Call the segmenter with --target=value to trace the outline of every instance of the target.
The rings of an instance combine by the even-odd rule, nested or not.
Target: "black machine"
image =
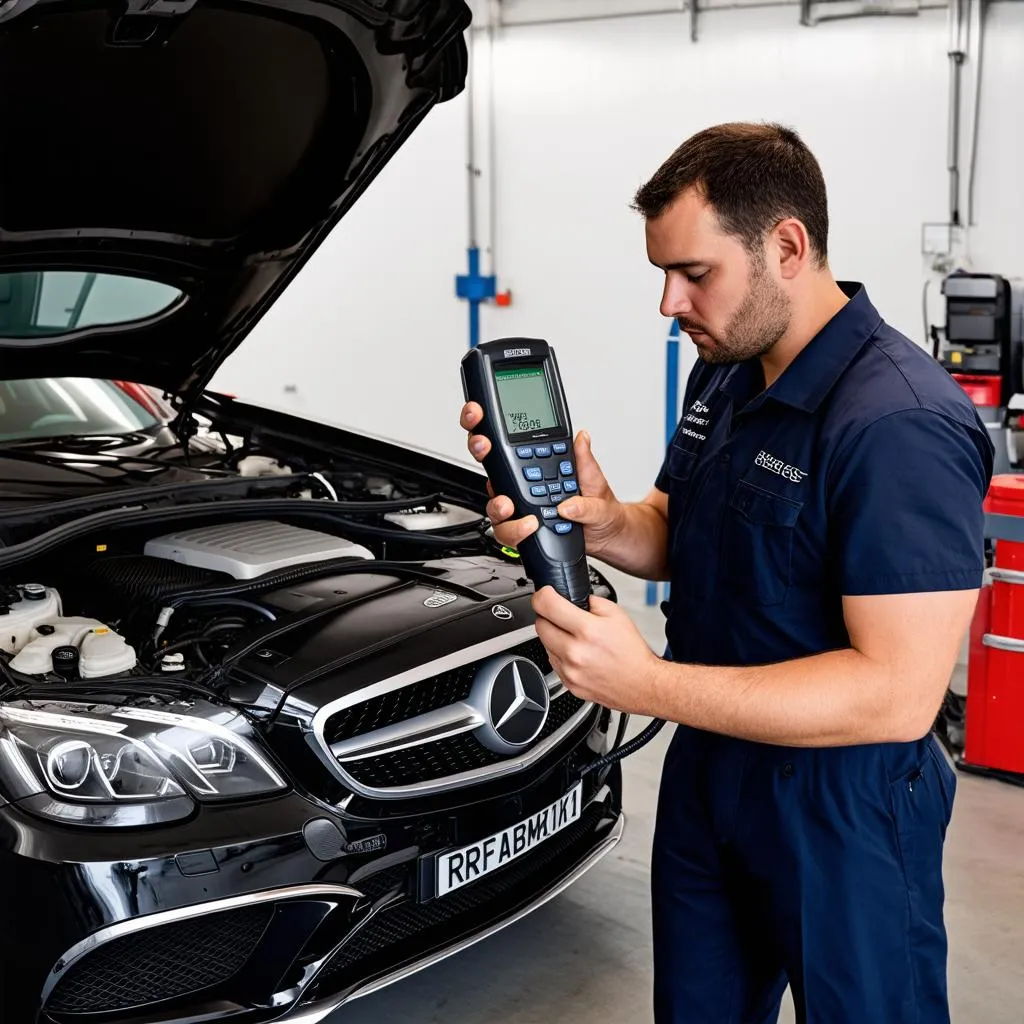
[[[536,514],[541,527],[520,545],[519,553],[527,573],[538,588],[548,585],[579,607],[587,608],[590,583],[582,528],[558,517],[557,505],[579,491],[572,445],[572,428],[554,350],[542,339],[499,339],[472,348],[462,359],[462,381],[466,400],[480,403],[485,416],[477,431],[491,441],[491,449],[483,463],[497,493],[508,495],[514,503],[516,518]]]
[[[944,278],[942,292],[946,299],[945,338],[940,340],[933,329],[934,355],[954,377],[999,378],[998,405],[1005,408],[1013,394],[1019,390],[1022,377],[1021,324],[1021,291],[1011,281],[999,275],[957,272]]]
[[[1007,472],[1017,464],[1016,447],[1011,435],[1016,425],[1011,419],[1014,396],[1024,392],[1024,285],[999,275],[956,271],[943,280],[942,291],[946,301],[945,328],[931,327],[932,354],[971,397],[982,419],[1005,430],[1007,444],[996,443],[996,472]]]
[[[942,293],[946,299],[946,321],[942,338],[937,328],[932,328],[932,353],[952,376],[966,386],[985,385],[975,394],[982,399],[978,404],[1006,409],[1011,399],[1023,387],[1024,369],[1022,355],[1024,292],[1021,285],[995,273],[969,273],[957,270],[942,281]]]

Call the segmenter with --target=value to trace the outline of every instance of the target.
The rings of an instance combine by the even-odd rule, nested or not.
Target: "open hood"
[[[6,378],[82,376],[139,381],[188,398],[201,390],[432,106],[461,92],[467,71],[464,36],[471,14],[462,0],[0,0],[0,89],[5,97],[0,172],[0,375]]]

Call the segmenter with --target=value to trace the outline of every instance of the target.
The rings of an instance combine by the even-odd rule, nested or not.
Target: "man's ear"
[[[801,221],[795,218],[788,218],[779,222],[772,231],[771,237],[777,251],[779,263],[779,271],[782,279],[794,279],[812,259],[812,254],[807,229]]]

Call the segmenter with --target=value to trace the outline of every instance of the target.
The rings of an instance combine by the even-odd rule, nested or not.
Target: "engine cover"
[[[305,698],[316,704],[365,683],[367,673],[397,671],[475,643],[532,627],[534,616],[528,600],[533,589],[519,567],[488,558],[463,558],[424,563],[422,568],[437,580],[407,578],[382,566],[381,572],[331,575],[260,594],[258,601],[278,614],[271,639],[236,665],[239,675],[258,677],[287,693],[301,687]]]
[[[290,566],[348,557],[372,559],[374,555],[367,548],[329,534],[268,520],[256,520],[207,526],[175,532],[148,541],[144,550],[147,556],[174,561],[193,567],[224,573],[236,579],[250,579]]]

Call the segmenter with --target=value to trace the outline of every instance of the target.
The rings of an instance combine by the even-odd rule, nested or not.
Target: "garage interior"
[[[639,498],[651,484],[693,355],[658,314],[659,275],[645,263],[642,228],[627,204],[637,183],[684,137],[703,126],[730,119],[778,121],[798,129],[821,161],[829,191],[830,260],[838,279],[861,280],[889,323],[940,357],[948,357],[944,281],[957,269],[1013,278],[1024,272],[1024,214],[1017,200],[1024,136],[1011,128],[1024,86],[1024,3],[971,0],[832,0],[789,2],[610,0],[506,0],[476,3],[469,92],[432,113],[405,155],[385,171],[360,208],[311,263],[247,346],[220,374],[225,386],[285,408],[413,441],[463,460],[464,436],[454,428],[461,397],[451,364],[470,338],[543,337],[556,345],[576,424],[592,431],[596,455],[620,496]],[[344,1007],[333,1022],[506,1022],[647,1020],[650,982],[649,851],[660,766],[671,727],[624,764],[627,831],[621,846],[564,895],[510,928],[432,969]],[[950,995],[953,1020],[1018,1024],[1024,988],[1024,789],[962,773],[945,851]],[[664,621],[651,586],[615,576],[623,601],[655,651],[664,645]],[[302,343],[335,360],[339,374],[300,377],[274,339],[298,324]],[[408,372],[392,376],[388,398],[344,383],[382,373],[392,345],[399,347]],[[997,472],[1017,467],[1017,430],[999,431]],[[334,338],[372,334],[390,341],[333,354]],[[486,297],[477,303],[459,298],[474,271]],[[968,645],[950,687],[966,693]],[[795,1020],[787,994],[781,1019]],[[434,201],[417,199],[426,185]]]
[[[680,417],[683,389],[696,360],[693,344],[658,308],[665,276],[646,259],[643,219],[630,206],[637,186],[691,133],[725,121],[775,122],[798,130],[820,162],[829,191],[829,264],[839,282],[861,282],[887,322],[929,353],[970,395],[995,444],[995,474],[1024,483],[1024,209],[1019,200],[1024,134],[1017,129],[1024,86],[1023,0],[469,0],[467,89],[434,108],[209,383],[209,390],[262,408],[385,440],[475,471],[458,418],[464,400],[457,364],[467,350],[485,340],[542,338],[555,346],[575,429],[588,430],[602,468],[620,500],[641,501],[651,486]],[[328,1024],[640,1023],[652,1019],[650,852],[661,767],[674,730],[671,723],[623,763],[625,837],[578,881],[519,921],[381,989],[359,995],[326,1018]],[[1024,1012],[1024,659],[1024,611],[1010,598],[1024,571],[998,559],[998,545],[1024,545],[1012,497],[985,508],[996,555],[935,728],[958,781],[944,864],[951,1019],[978,1024],[1023,1024]],[[595,561],[655,653],[665,651],[667,584],[642,581]],[[384,850],[356,843],[343,844],[314,863],[329,887],[331,858]],[[206,864],[172,879],[191,894]],[[633,717],[625,738],[639,735],[651,720]],[[780,1021],[798,1020],[787,993]],[[291,471],[267,455],[268,476]],[[168,399],[129,383],[146,402]],[[0,1],[0,23],[19,6]],[[395,497],[392,515],[413,515]],[[441,587],[423,572],[420,586]],[[147,10],[152,0],[125,0]]]
[[[219,377],[224,387],[279,407],[397,438],[464,460],[464,437],[454,424],[461,397],[452,367],[462,345],[493,337],[543,337],[557,346],[577,425],[592,432],[597,457],[621,497],[640,498],[652,482],[693,355],[658,314],[659,275],[646,264],[642,228],[627,204],[634,188],[680,140],[705,125],[732,119],[779,121],[798,129],[821,161],[829,189],[831,262],[837,277],[862,281],[885,318],[956,371],[963,344],[947,321],[947,279],[958,270],[1013,279],[1024,272],[1022,208],[1017,200],[1024,136],[1012,129],[1024,83],[1024,3],[975,0],[792,0],[702,0],[695,8],[685,0],[480,0],[471,37],[471,82],[467,94],[433,112],[401,158],[392,165]],[[343,1008],[333,1023],[647,1020],[650,984],[649,855],[661,760],[672,731],[668,728],[624,765],[627,832],[618,849],[570,891],[516,925],[423,973]],[[1024,991],[1024,789],[963,773],[946,850],[949,975],[953,1020],[1018,1024]],[[622,600],[656,651],[665,642],[657,588],[616,576]],[[1005,394],[977,404],[997,406],[997,473],[1018,468],[1016,418]],[[292,349],[276,344],[283,331],[337,368],[336,374],[301,375]],[[404,362],[403,374],[390,374],[387,398],[348,382],[383,376],[396,347]],[[950,688],[962,697],[967,690],[967,644]],[[335,351],[336,338],[380,339]],[[782,1020],[795,1020],[788,995]]]

